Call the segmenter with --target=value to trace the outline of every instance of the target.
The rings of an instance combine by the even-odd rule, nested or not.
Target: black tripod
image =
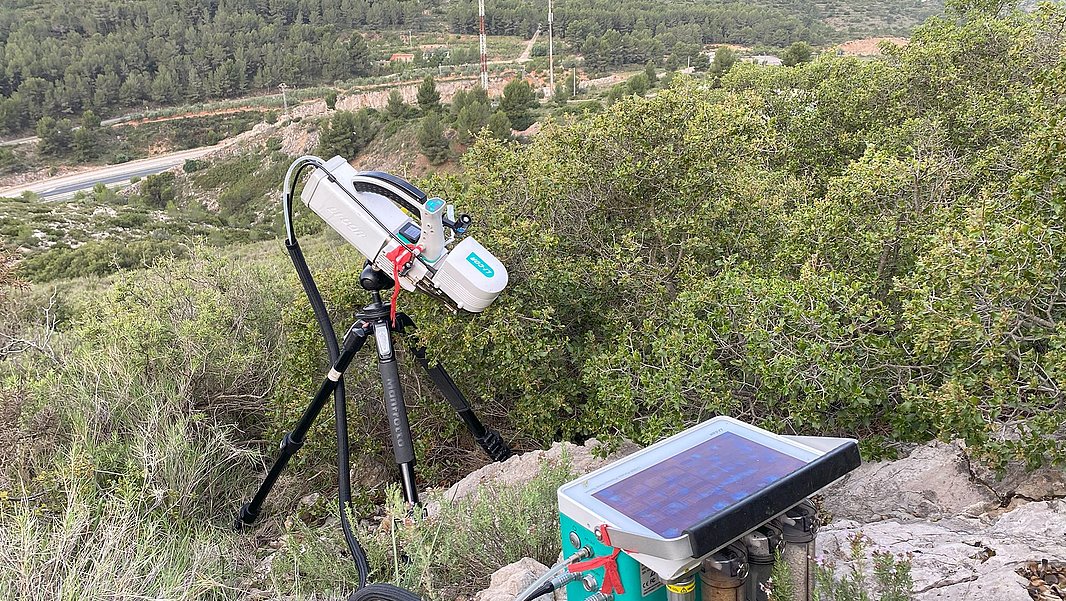
[[[306,435],[317,417],[342,380],[342,375],[369,336],[373,336],[377,350],[379,374],[383,385],[387,419],[390,427],[395,461],[399,468],[404,500],[411,504],[419,503],[414,467],[416,458],[393,345],[393,331],[401,333],[414,328],[414,322],[405,314],[398,314],[395,329],[390,321],[390,304],[382,301],[381,292],[392,288],[396,283],[387,274],[372,267],[368,262],[360,276],[360,285],[371,293],[372,302],[363,308],[344,337],[338,356],[311,402],[305,410],[295,428],[283,438],[278,456],[251,501],[243,505],[235,522],[235,528],[239,529],[257,519],[263,503],[290,459],[306,443]],[[442,394],[450,403],[483,450],[495,461],[503,461],[511,455],[511,450],[498,433],[485,427],[474,413],[467,400],[441,365],[429,366],[423,348],[412,335],[410,349]],[[346,447],[346,437],[338,430],[338,443]]]

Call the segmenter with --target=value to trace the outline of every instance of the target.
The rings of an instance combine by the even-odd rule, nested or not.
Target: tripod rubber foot
[[[253,513],[250,508],[250,503],[245,503],[241,508],[234,523],[234,531],[242,531],[247,526],[252,524],[258,517],[258,512]]]
[[[499,433],[491,429],[486,429],[484,436],[476,437],[476,441],[492,460],[496,462],[502,462],[512,456],[512,450],[499,434]]]

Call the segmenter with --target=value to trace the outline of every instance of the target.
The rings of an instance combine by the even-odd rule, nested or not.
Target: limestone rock
[[[1007,466],[1005,473],[998,474],[979,464],[974,463],[974,472],[978,479],[987,484],[1004,502],[1016,497],[1031,500],[1047,500],[1066,497],[1066,468],[1045,467],[1030,472],[1021,462],[1013,462]]]
[[[591,439],[582,446],[569,443],[557,443],[547,450],[539,450],[513,456],[504,462],[490,464],[473,472],[454,485],[442,495],[444,499],[452,500],[476,497],[478,487],[487,484],[516,485],[534,478],[540,471],[543,463],[558,464],[565,460],[569,462],[572,471],[576,474],[588,473],[633,452],[639,448],[634,443],[624,443],[620,449],[606,458],[595,457],[594,450],[600,445],[595,439]]]
[[[513,601],[517,595],[542,574],[547,571],[548,567],[531,558],[525,558],[501,568],[491,575],[489,587],[474,596],[474,601]],[[548,595],[544,595],[536,601],[551,601],[552,597]]]
[[[1036,560],[1066,561],[1066,501],[1028,503],[997,517],[950,517],[934,522],[896,519],[864,524],[854,521],[843,521],[825,526],[818,536],[819,558],[845,568],[849,565],[849,539],[859,533],[871,540],[870,551],[879,550],[910,557],[916,601],[959,601],[975,599],[993,599],[1007,601],[1030,599],[1027,588],[1029,581],[1018,574],[1018,570]]]
[[[998,505],[1000,500],[985,486],[976,481],[970,473],[970,463],[959,445],[936,442],[918,447],[907,457],[901,460],[865,463],[824,493],[825,507],[834,519],[874,522],[894,518],[916,518],[938,519],[961,514],[978,515]]]

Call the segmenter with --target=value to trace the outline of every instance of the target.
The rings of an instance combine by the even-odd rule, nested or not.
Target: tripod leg
[[[484,426],[475,413],[466,398],[442,365],[438,362],[431,368],[426,358],[425,347],[420,345],[416,336],[410,335],[408,339],[409,349],[443,396],[447,399],[473,436],[475,440],[492,460],[499,462],[504,461],[512,455],[512,450],[497,432]],[[414,329],[416,326],[410,317],[402,313],[397,316],[397,332],[404,333],[406,328]]]
[[[366,325],[356,323],[346,334],[339,357],[330,370],[312,401],[305,410],[295,428],[283,438],[278,456],[253,498],[242,506],[234,524],[236,530],[242,529],[244,525],[251,524],[257,519],[263,503],[289,461],[306,442],[306,435],[317,417],[335,390],[342,383],[342,375],[355,355],[365,343],[367,334]]]
[[[390,324],[387,316],[374,320],[373,326],[376,348],[377,346],[379,372],[383,386],[386,412],[391,432],[395,461],[401,472],[401,483],[405,501],[413,505],[418,505],[419,501],[414,469],[415,457],[412,436],[400,381],[397,362],[394,351]]]

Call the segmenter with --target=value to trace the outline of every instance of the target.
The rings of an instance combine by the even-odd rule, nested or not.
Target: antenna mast
[[[552,0],[548,0],[548,18],[549,52],[549,85],[548,96],[553,95],[555,90],[554,77],[553,37],[553,4]]]
[[[485,27],[485,7],[484,0],[478,0],[479,20],[479,36],[480,58],[480,79],[482,88],[488,91],[487,56],[487,49]]]

